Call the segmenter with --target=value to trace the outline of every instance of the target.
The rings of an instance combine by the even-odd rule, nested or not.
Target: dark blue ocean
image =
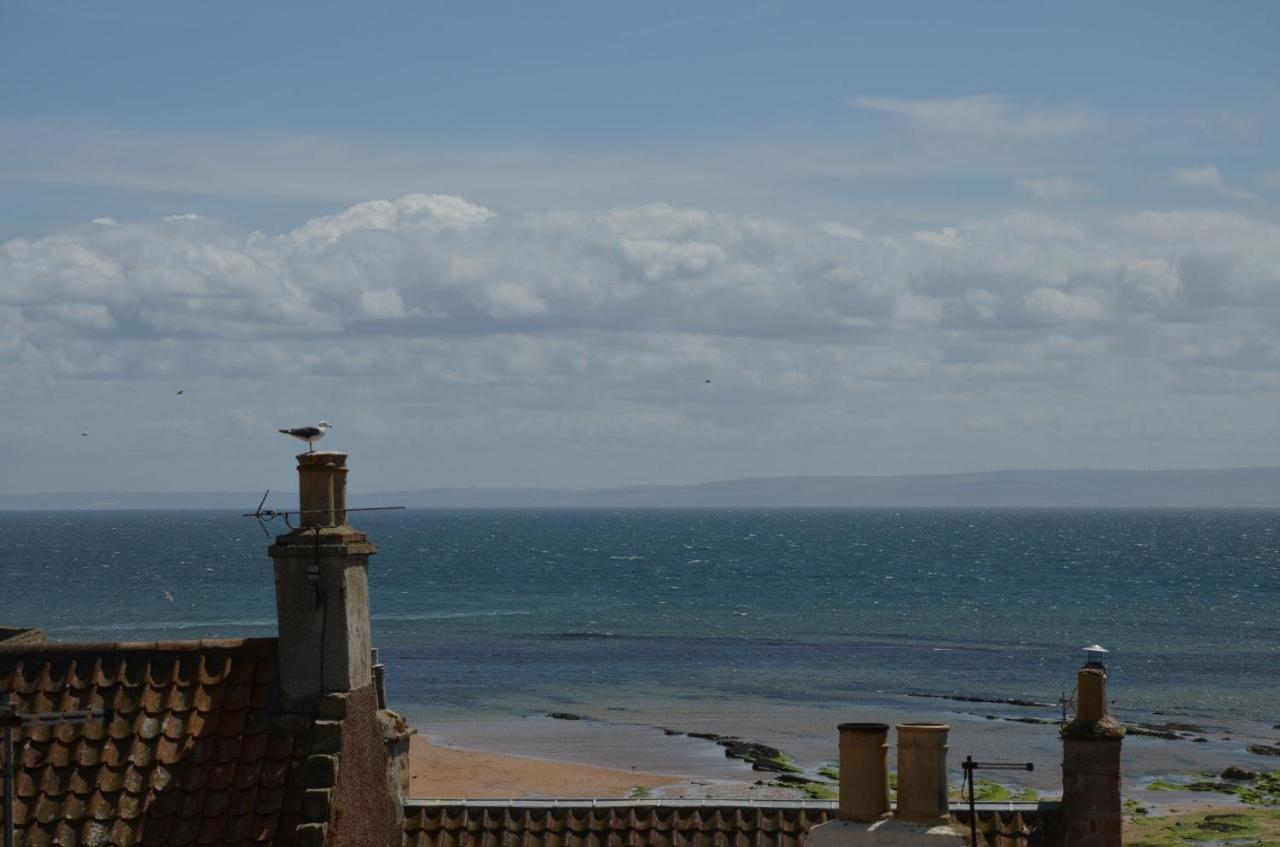
[[[527,703],[591,702],[593,691],[629,692],[638,697],[737,697],[810,703],[846,703],[870,692],[952,694],[1056,700],[1082,658],[1078,648],[1097,641],[1110,648],[1113,688],[1136,710],[1280,720],[1280,513],[1273,511],[1104,510],[715,510],[695,511],[406,511],[353,515],[381,548],[370,569],[374,635],[388,668],[393,705],[413,711],[520,708]],[[269,634],[274,630],[273,580],[266,538],[254,521],[230,512],[0,512],[0,624],[42,626],[57,640],[137,640]]]

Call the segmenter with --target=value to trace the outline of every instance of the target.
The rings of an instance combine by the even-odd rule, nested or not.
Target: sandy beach
[[[547,759],[459,749],[432,744],[428,737],[420,735],[412,738],[410,756],[410,797],[426,799],[507,799],[625,797],[682,782],[682,777],[554,761]]]
[[[687,733],[720,733],[770,745],[784,752],[803,775],[821,781],[820,769],[836,762],[838,723],[847,720],[941,720],[950,724],[952,783],[959,785],[959,763],[966,755],[1036,763],[1033,773],[1000,774],[1012,791],[1026,790],[1048,798],[1056,795],[1061,785],[1061,747],[1055,723],[1021,723],[1025,710],[984,704],[971,712],[968,704],[913,700],[872,708],[846,709],[788,704],[741,704],[735,709],[716,702],[655,703],[653,714],[632,704],[579,704],[590,713],[577,720],[552,719],[546,713],[449,715],[409,714],[420,731],[413,744],[411,795],[418,798],[624,798],[636,796],[699,798],[801,799],[807,795],[794,787],[775,784],[778,774],[758,771],[742,760],[726,757],[724,746]],[[1126,798],[1155,807],[1231,801],[1221,795],[1151,790],[1156,777],[1217,773],[1231,764],[1262,771],[1274,769],[1276,762],[1247,752],[1247,744],[1270,739],[1264,728],[1233,724],[1202,727],[1205,734],[1185,734],[1176,739],[1130,736],[1124,748],[1124,790]]]

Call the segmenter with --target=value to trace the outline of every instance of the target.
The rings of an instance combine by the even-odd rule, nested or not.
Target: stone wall
[[[305,823],[298,828],[298,842],[306,847],[392,847],[401,843],[404,820],[401,796],[392,789],[390,777],[392,772],[373,686],[369,685],[349,692],[326,694],[320,704],[318,718],[311,726],[311,754],[307,762],[307,788],[304,801]]]

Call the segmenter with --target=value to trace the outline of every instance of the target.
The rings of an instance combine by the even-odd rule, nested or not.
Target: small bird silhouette
[[[705,384],[711,384],[712,380],[708,378],[709,379],[705,379]]]
[[[88,433],[87,432],[83,432],[79,434],[83,437],[87,437],[88,435]]]
[[[167,591],[163,591],[163,596],[166,601],[173,603],[175,599],[172,593],[166,590]]]
[[[179,396],[184,394],[184,389],[178,389],[175,395],[179,395]]]

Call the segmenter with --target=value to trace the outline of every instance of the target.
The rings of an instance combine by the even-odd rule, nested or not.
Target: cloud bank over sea
[[[1151,211],[1093,220],[1024,211],[957,221],[942,228],[898,231],[834,220],[811,224],[781,217],[728,214],[658,203],[595,212],[556,210],[504,214],[461,196],[413,194],[361,203],[272,234],[187,212],[150,219],[101,218],[45,236],[0,242],[0,376],[20,394],[65,379],[103,384],[205,380],[250,383],[218,411],[222,426],[264,427],[272,386],[299,380],[366,378],[357,403],[334,394],[324,413],[360,434],[449,440],[465,433],[503,443],[526,438],[644,441],[672,437],[698,442],[892,440],[903,431],[924,439],[941,417],[957,438],[1053,433],[1064,439],[1195,438],[1210,424],[1224,433],[1260,438],[1268,425],[1256,419],[1280,385],[1280,226],[1237,211]],[[36,439],[44,425],[19,419],[4,422],[7,436]],[[1063,463],[1089,461],[1063,450]],[[1223,458],[1253,464],[1245,452]]]

